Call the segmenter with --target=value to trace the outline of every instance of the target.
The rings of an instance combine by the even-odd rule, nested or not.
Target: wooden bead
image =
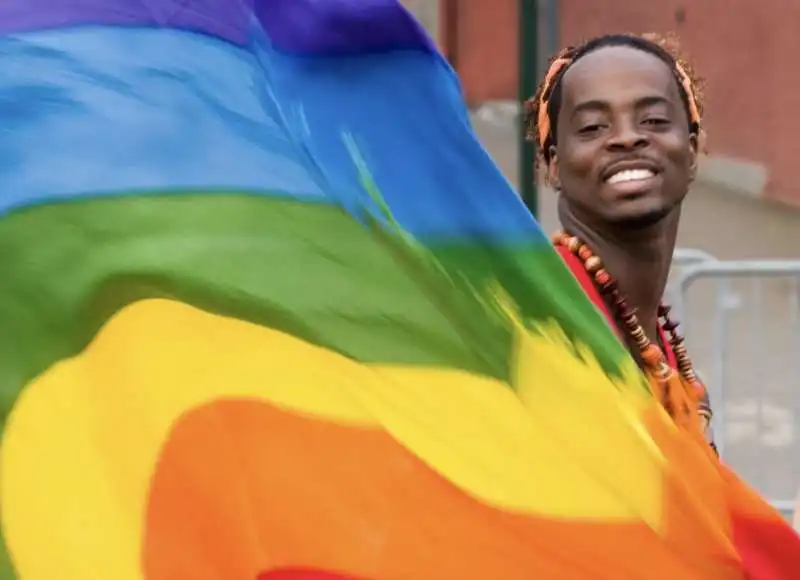
[[[603,287],[603,289],[608,296],[613,295],[614,292],[618,292],[617,286],[615,281],[613,279],[606,283]]]
[[[604,288],[610,284],[611,280],[610,276],[607,271],[603,269],[599,269],[599,270],[595,272],[594,277],[597,284]]]
[[[599,270],[602,266],[602,261],[597,256],[592,256],[586,259],[584,264],[585,268],[588,272],[593,273]]]
[[[668,380],[676,374],[674,369],[667,363],[662,351],[662,359],[659,365],[659,372],[661,376]]]
[[[592,252],[590,248],[586,245],[582,245],[578,251],[578,257],[582,260],[587,261],[593,258],[599,260]]]

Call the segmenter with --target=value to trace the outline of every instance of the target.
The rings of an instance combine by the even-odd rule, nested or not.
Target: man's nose
[[[624,122],[612,127],[612,131],[608,138],[607,145],[609,149],[618,150],[625,150],[638,149],[649,145],[649,138],[636,123]]]

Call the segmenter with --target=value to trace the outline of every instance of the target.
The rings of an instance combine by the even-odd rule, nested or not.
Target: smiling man
[[[537,93],[527,104],[529,137],[536,141],[550,182],[559,194],[559,216],[563,231],[555,236],[556,247],[591,299],[605,315],[643,370],[663,389],[664,404],[675,417],[699,413],[701,428],[707,428],[711,415],[706,392],[698,380],[668,307],[662,303],[677,235],[682,203],[696,174],[701,135],[701,107],[692,71],[657,39],[628,35],[605,35],[562,51],[553,61]]]
[[[703,435],[710,440],[711,413],[705,389],[698,379],[668,307],[662,302],[676,242],[682,203],[695,176],[703,134],[701,123],[702,106],[693,72],[665,40],[629,35],[605,35],[562,51],[553,61],[535,96],[528,101],[526,111],[529,137],[536,142],[549,181],[559,195],[559,217],[563,230],[554,237],[559,254],[643,370],[670,415],[703,446]],[[774,535],[749,516],[736,513],[737,501],[751,501],[733,476],[724,476],[725,484],[715,491],[728,499],[735,544],[748,579],[756,580],[796,578],[796,558],[800,557],[800,538],[790,533]]]

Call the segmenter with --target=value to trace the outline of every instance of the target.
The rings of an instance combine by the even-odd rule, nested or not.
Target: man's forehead
[[[567,103],[592,99],[612,100],[616,97],[644,91],[667,98],[677,96],[677,90],[672,72],[666,63],[656,56],[636,48],[621,46],[613,46],[598,49],[582,57],[567,70],[562,80],[562,88],[564,99]]]

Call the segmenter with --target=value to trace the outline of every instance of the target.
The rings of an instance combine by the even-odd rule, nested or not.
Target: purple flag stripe
[[[278,50],[289,53],[322,55],[370,53],[401,49],[436,50],[422,28],[397,0],[5,0],[0,5],[0,34],[5,35],[47,29],[89,25],[163,27],[188,30],[208,34],[238,45],[247,44],[254,17],[259,21]]]

